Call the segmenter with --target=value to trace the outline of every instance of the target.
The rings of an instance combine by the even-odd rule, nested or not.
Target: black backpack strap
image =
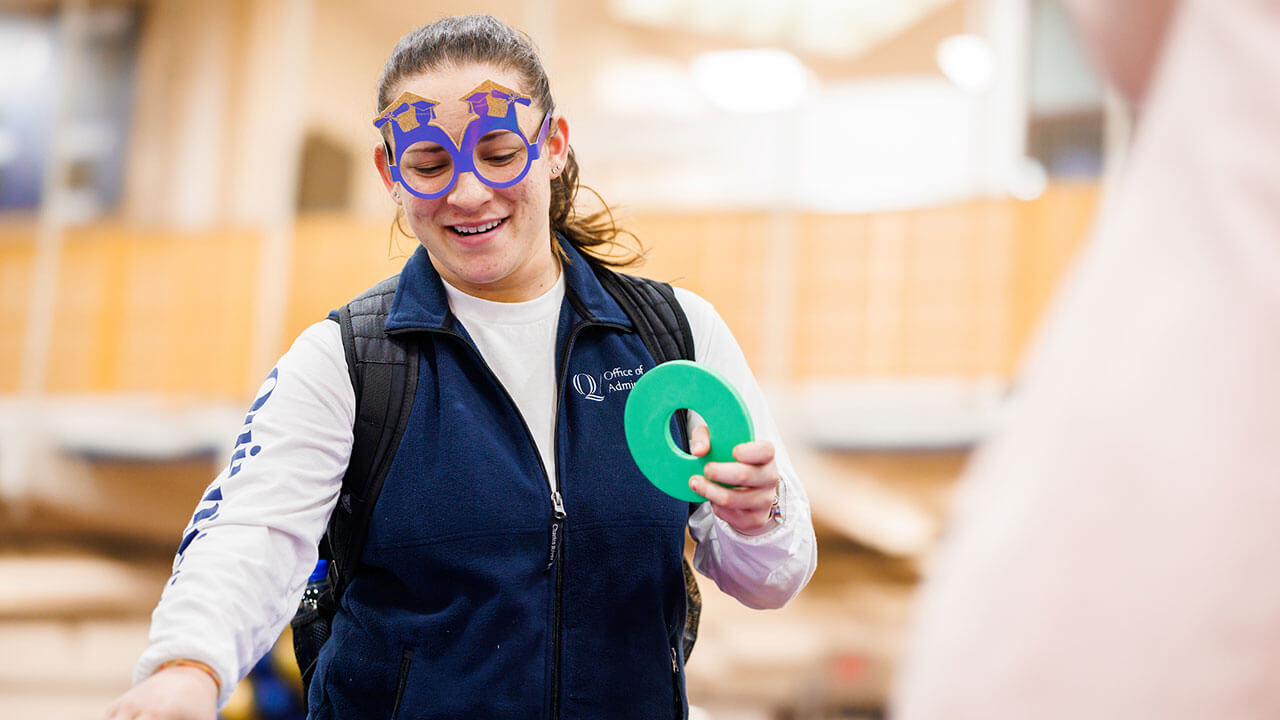
[[[631,320],[647,348],[657,363],[678,359],[695,360],[692,334],[686,315],[675,297],[674,290],[669,284],[645,278],[613,272],[596,264],[596,273],[602,285],[619,304]]]
[[[328,586],[320,593],[312,609],[301,610],[292,621],[294,650],[302,678],[304,707],[321,649],[331,634],[331,623],[347,584],[358,569],[373,509],[408,421],[418,378],[418,349],[408,337],[392,338],[383,332],[398,283],[398,275],[381,282],[328,316],[338,323],[355,400],[352,449],[335,508],[319,547],[320,557],[329,561]]]
[[[676,298],[671,285],[646,278],[614,272],[595,264],[594,269],[602,285],[618,303],[631,320],[647,349],[658,364],[677,359],[695,360],[694,342],[687,317]],[[687,411],[680,409],[677,413],[677,425],[682,428],[687,427]],[[691,505],[691,513],[697,506]]]
[[[335,510],[331,516],[326,535],[327,553],[331,559],[331,577],[335,598],[340,598],[342,591],[359,564],[372,512],[384,480],[406,427],[416,389],[419,353],[408,337],[388,337],[383,330],[399,282],[396,276],[383,281],[338,310],[336,319],[341,329],[343,344],[356,401],[352,451]]]

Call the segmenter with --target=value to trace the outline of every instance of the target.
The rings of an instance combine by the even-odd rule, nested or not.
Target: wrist
[[[737,527],[730,525],[733,530],[744,537],[755,537],[763,535],[771,531],[776,527],[776,523],[770,520],[760,527],[747,529]]]
[[[733,530],[742,536],[754,538],[768,534],[775,530],[780,526],[779,522],[772,519],[767,519],[763,524],[757,527],[747,528],[741,528],[730,525]]]
[[[163,671],[180,671],[194,678],[202,677],[212,682],[214,687],[215,696],[221,695],[222,682],[217,672],[208,664],[195,660],[181,658],[168,661],[159,665],[152,674],[153,676]]]

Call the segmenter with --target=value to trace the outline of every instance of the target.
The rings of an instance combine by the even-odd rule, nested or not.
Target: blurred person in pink
[[[957,496],[953,529],[924,588],[913,642],[896,687],[896,717],[1000,720],[1104,718],[1280,718],[1280,519],[1280,162],[1280,5],[1272,0],[1111,3],[1069,0],[1082,35],[1114,83],[1136,105],[1138,124],[1131,152],[1088,246],[1037,340],[1006,423],[977,455]]]

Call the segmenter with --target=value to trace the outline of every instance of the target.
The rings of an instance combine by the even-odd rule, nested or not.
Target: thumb
[[[704,424],[700,424],[694,426],[690,433],[690,441],[689,445],[691,454],[698,458],[708,454],[710,445],[708,427]]]

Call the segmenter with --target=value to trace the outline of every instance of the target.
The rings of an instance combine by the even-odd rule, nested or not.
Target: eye
[[[508,164],[515,161],[520,152],[517,151],[506,153],[491,153],[485,157],[485,162],[491,165],[498,166]]]
[[[410,172],[421,176],[428,177],[435,176],[447,171],[450,165],[446,163],[424,163],[422,164],[412,165],[407,168]]]
[[[435,143],[427,142],[418,142],[406,149],[401,158],[402,172],[414,175],[418,177],[433,177],[450,172],[453,162],[451,155],[441,146]]]

